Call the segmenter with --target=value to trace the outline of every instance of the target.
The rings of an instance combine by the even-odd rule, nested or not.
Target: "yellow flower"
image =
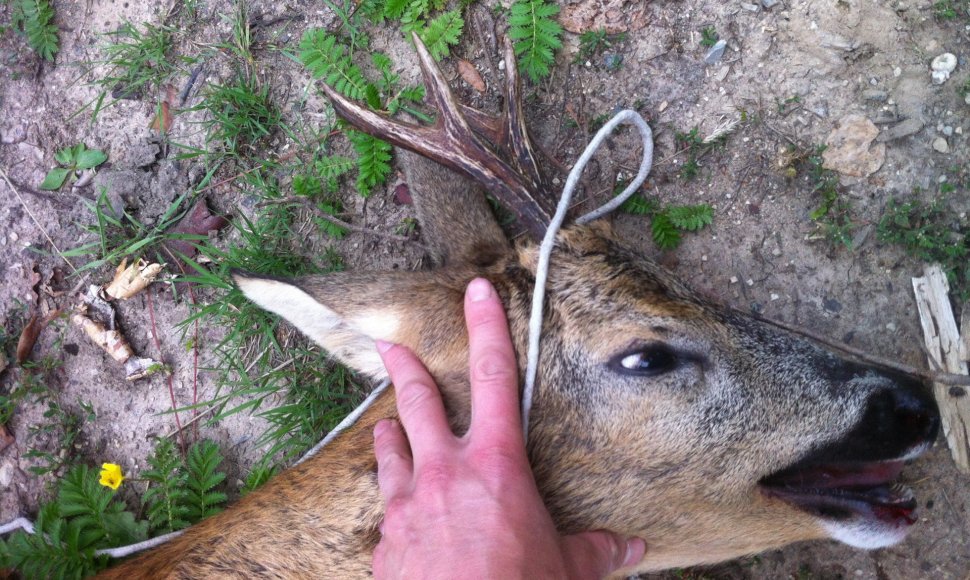
[[[100,477],[99,484],[110,488],[116,491],[123,481],[124,477],[120,465],[109,463],[104,463],[100,472]]]

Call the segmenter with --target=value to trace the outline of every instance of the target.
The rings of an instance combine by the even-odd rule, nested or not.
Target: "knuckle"
[[[455,479],[457,474],[454,466],[449,462],[441,460],[429,460],[422,467],[418,477],[422,486],[433,488],[441,488],[446,487]]]
[[[485,348],[476,358],[471,367],[471,379],[476,382],[515,383],[518,379],[518,369],[514,361],[507,353],[495,348]]]
[[[512,475],[518,475],[524,472],[526,468],[523,453],[515,449],[502,445],[489,445],[476,450],[473,454],[472,461],[483,470],[496,477],[507,478]]]
[[[436,388],[432,385],[427,384],[421,381],[410,381],[398,388],[398,406],[401,411],[405,413],[425,408],[435,400],[437,396]]]

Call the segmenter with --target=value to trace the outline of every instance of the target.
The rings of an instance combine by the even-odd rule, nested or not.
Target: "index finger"
[[[472,407],[470,432],[473,439],[481,438],[497,445],[505,444],[520,447],[524,445],[521,427],[517,363],[503,306],[493,286],[484,278],[478,278],[469,283],[465,299],[465,315],[469,338],[469,365]]]

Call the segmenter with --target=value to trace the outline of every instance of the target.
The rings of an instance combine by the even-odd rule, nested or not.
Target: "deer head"
[[[549,274],[538,379],[529,434],[529,452],[537,482],[562,533],[598,528],[646,538],[649,550],[637,571],[714,562],[802,540],[830,537],[864,549],[885,546],[902,540],[913,521],[914,499],[909,491],[893,483],[904,462],[928,448],[936,436],[939,420],[935,405],[921,385],[887,371],[848,360],[813,343],[699,297],[662,268],[624,246],[604,223],[567,228],[558,235]],[[455,430],[465,430],[469,416],[467,346],[462,316],[462,291],[474,276],[490,278],[506,307],[522,369],[538,246],[530,241],[510,245],[489,211],[482,188],[514,210],[529,233],[540,238],[553,212],[525,131],[512,50],[506,42],[507,75],[505,113],[499,120],[459,105],[421,42],[415,37],[429,96],[440,112],[434,127],[397,123],[327,90],[337,112],[355,126],[418,154],[400,153],[436,270],[415,272],[348,272],[285,281],[238,273],[236,283],[255,303],[284,317],[344,363],[377,380],[387,377],[374,345],[376,338],[407,345],[424,361],[441,388]]]

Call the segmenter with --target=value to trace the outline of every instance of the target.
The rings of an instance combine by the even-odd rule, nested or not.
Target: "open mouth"
[[[813,515],[832,520],[846,520],[861,517],[870,521],[877,521],[895,527],[909,526],[916,521],[914,514],[917,504],[911,489],[894,482],[904,465],[903,459],[874,462],[844,462],[803,466],[794,466],[763,479],[760,483],[763,493],[787,502]]]

